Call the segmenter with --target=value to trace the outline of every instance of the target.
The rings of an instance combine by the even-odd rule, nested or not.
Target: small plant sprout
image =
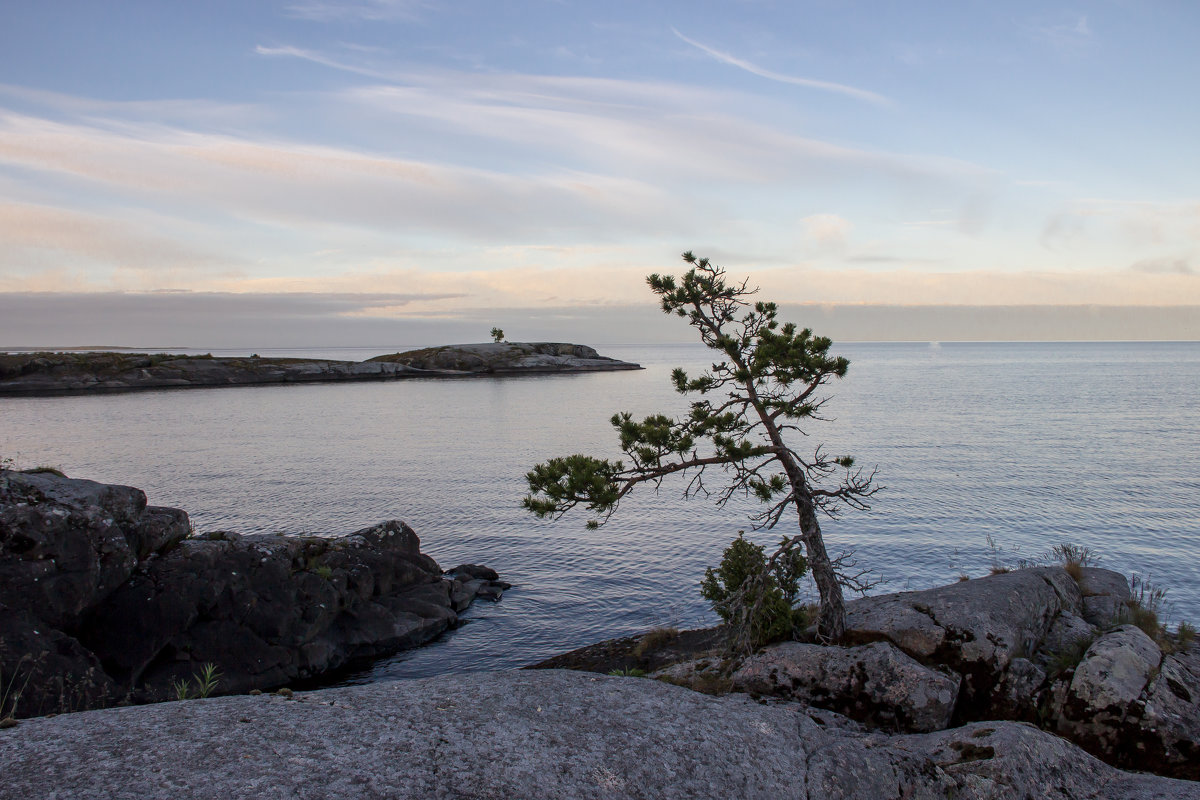
[[[174,693],[176,700],[181,701],[189,700],[194,697],[189,679],[182,679],[180,680],[171,682],[171,687]]]
[[[220,673],[215,664],[211,662],[205,663],[200,672],[194,675],[197,686],[197,693],[200,698],[207,698],[216,688],[219,682]]]
[[[209,697],[219,684],[220,673],[216,665],[210,661],[203,665],[199,672],[193,673],[191,680],[183,679],[171,682],[171,688],[175,695],[176,700],[186,700]]]
[[[13,668],[13,673],[6,680],[2,670],[0,670],[0,722],[7,722],[12,719],[14,725],[18,706],[21,698],[34,672],[33,664],[27,670],[23,681],[18,684],[22,665],[34,660],[31,654],[25,653]]]
[[[607,674],[614,677],[645,677],[647,673],[643,670],[636,668],[627,668],[623,669],[613,669]]]

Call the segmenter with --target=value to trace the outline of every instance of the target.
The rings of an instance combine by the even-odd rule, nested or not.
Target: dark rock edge
[[[49,471],[20,472],[0,469],[0,703],[0,716],[26,717],[124,704],[153,702],[199,692],[205,669],[211,664],[218,676],[213,695],[269,690],[297,681],[306,681],[428,642],[460,623],[459,614],[477,598],[499,600],[507,586],[491,568],[466,564],[444,573],[435,560],[420,552],[417,534],[396,519],[343,536],[240,535],[223,531],[195,535],[184,510],[148,505],[141,489],[68,478]]]

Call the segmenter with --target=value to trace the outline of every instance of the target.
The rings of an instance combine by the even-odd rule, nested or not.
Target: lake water
[[[614,411],[678,413],[688,401],[672,391],[667,377],[674,366],[702,368],[709,356],[700,346],[600,347],[602,353],[644,364],[644,372],[180,390],[54,398],[0,398],[0,452],[26,466],[49,463],[73,476],[142,487],[153,504],[182,507],[201,530],[345,533],[394,517],[408,521],[443,568],[463,562],[486,563],[515,585],[499,604],[476,603],[468,625],[432,645],[383,662],[355,680],[520,666],[577,646],[662,625],[699,626],[715,620],[698,593],[699,581],[756,507],[748,501],[718,509],[703,500],[681,501],[679,481],[633,495],[605,528],[586,532],[583,510],[551,524],[521,511],[525,472],[538,460],[578,452],[616,456],[616,437],[607,421]],[[922,588],[988,572],[993,556],[990,535],[1007,561],[1035,557],[1064,540],[1089,547],[1111,568],[1141,575],[1169,589],[1170,619],[1200,620],[1200,343],[841,344],[852,365],[826,410],[836,421],[813,425],[810,440],[879,468],[881,491],[870,510],[824,523],[830,551],[854,548],[861,563],[889,581],[876,591]],[[358,360],[396,347],[325,351],[265,351],[261,355],[311,355]]]

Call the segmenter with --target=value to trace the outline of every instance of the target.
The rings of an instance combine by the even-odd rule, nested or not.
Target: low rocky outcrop
[[[1154,637],[1123,621],[1134,617],[1129,583],[1122,575],[1106,570],[1073,566],[1071,574],[1059,566],[1024,569],[927,590],[859,599],[848,604],[848,632],[837,646],[794,641],[770,645],[744,659],[730,658],[711,631],[675,633],[662,648],[647,646],[654,634],[596,644],[542,663],[542,667],[568,666],[596,671],[641,669],[662,680],[712,694],[743,692],[765,699],[783,699],[842,714],[873,730],[923,732],[1002,720],[1029,722],[1065,737],[1113,765],[1200,781],[1200,647],[1153,629]],[[678,654],[677,643],[690,640],[700,645]]]
[[[1095,639],[1071,674],[1055,684],[1051,704],[1056,731],[1118,765],[1166,773],[1200,781],[1200,649],[1192,648],[1165,655],[1157,643],[1134,625],[1122,625]]]
[[[309,382],[393,380],[416,377],[460,377],[469,373],[506,375],[605,371],[639,369],[640,365],[604,357],[588,346],[560,343],[509,343],[505,342],[446,346],[381,356],[361,362],[318,359],[198,356],[163,353],[88,352],[0,354],[0,395],[35,395],[168,388],[209,387]]]
[[[1005,718],[1008,692],[1003,682],[1014,659],[1028,659],[1038,648],[1061,613],[1079,613],[1083,596],[1075,581],[1060,567],[1043,567],[1004,573],[927,590],[864,598],[847,603],[847,643],[888,640],[920,662],[948,667],[963,677],[956,720]]]
[[[771,695],[838,712],[850,718],[882,729],[924,732],[944,729],[950,725],[962,678],[955,672],[925,667],[887,641],[852,647],[827,646],[787,641],[746,658],[731,677],[733,689],[759,695]]]
[[[299,693],[293,696],[230,697],[105,710],[30,720],[0,733],[0,796],[96,798],[513,798],[720,798],[826,800],[1009,800],[1013,798],[1092,798],[1096,800],[1181,800],[1198,797],[1195,783],[1119,771],[1062,739],[1019,722],[977,723],[934,733],[891,736],[869,731],[833,713],[790,703],[760,704],[741,694],[713,698],[656,681],[553,670],[450,675]]]
[[[2,470],[0,474],[0,681],[5,705],[0,715],[26,716],[174,697],[181,685],[195,686],[208,664],[219,672],[218,693],[270,688],[319,675],[354,661],[382,656],[426,642],[458,623],[458,614],[478,596],[498,599],[506,585],[489,568],[466,564],[444,575],[435,560],[420,552],[417,534],[395,519],[340,537],[253,535],[217,532],[194,537],[185,511],[149,506],[141,490],[72,479],[48,472],[30,473]]]

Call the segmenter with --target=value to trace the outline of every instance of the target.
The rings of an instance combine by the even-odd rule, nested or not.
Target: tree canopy
[[[867,509],[867,499],[877,491],[874,474],[857,468],[851,456],[830,456],[820,444],[803,453],[792,445],[807,434],[808,425],[822,420],[821,411],[828,398],[819,392],[826,383],[847,373],[849,361],[829,353],[832,342],[792,323],[779,323],[775,303],[749,299],[758,292],[744,281],[729,282],[722,268],[687,251],[682,257],[691,268],[682,278],[653,274],[646,279],[665,312],[686,319],[698,332],[702,342],[721,356],[706,371],[694,377],[676,368],[671,379],[678,393],[695,396],[686,415],[675,419],[658,413],[636,421],[630,413],[617,413],[611,418],[627,461],[578,454],[556,458],[535,466],[526,476],[530,490],[522,504],[539,517],[557,518],[581,503],[594,514],[588,526],[596,527],[615,512],[623,498],[642,483],[658,488],[665,477],[678,473],[685,478],[684,497],[713,496],[721,506],[738,494],[751,495],[765,505],[752,519],[758,527],[773,528],[789,511],[797,515],[798,533],[787,537],[766,562],[761,581],[801,544],[820,595],[819,634],[828,639],[840,638],[846,627],[842,585],[858,588],[861,575],[845,574],[842,560],[831,560],[825,549],[818,514],[834,517],[845,508]],[[711,482],[711,469],[720,469],[721,482]],[[746,597],[755,596],[755,587],[748,584]]]

